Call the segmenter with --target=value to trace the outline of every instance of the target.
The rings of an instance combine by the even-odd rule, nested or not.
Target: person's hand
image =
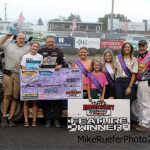
[[[6,36],[7,40],[8,39],[12,37],[12,34],[11,33],[7,33]]]
[[[128,87],[125,92],[125,93],[127,96],[131,94],[131,89],[132,88]]]
[[[99,97],[101,105],[103,102],[104,104],[104,97],[101,96]]]
[[[75,64],[70,62],[71,69],[72,67],[74,69],[75,68]]]
[[[55,67],[55,71],[59,71],[62,67],[62,65],[58,65]]]
[[[92,102],[92,97],[89,97],[89,102]]]

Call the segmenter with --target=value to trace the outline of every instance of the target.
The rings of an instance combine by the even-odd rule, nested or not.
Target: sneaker
[[[136,128],[136,131],[144,132],[150,130],[150,129],[143,126],[140,126]]]
[[[3,117],[1,120],[1,127],[8,127],[7,118],[8,117]]]
[[[52,127],[51,126],[51,122],[50,121],[46,121],[45,127],[48,128]]]
[[[55,119],[54,122],[55,127],[57,128],[61,128],[63,126],[60,125],[60,121],[57,119]]]
[[[9,127],[15,127],[16,126],[15,123],[11,120],[13,119],[8,119],[8,123]]]

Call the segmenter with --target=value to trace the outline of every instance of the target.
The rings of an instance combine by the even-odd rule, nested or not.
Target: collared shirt
[[[131,58],[127,59],[124,59],[125,62],[127,66],[131,72],[132,73],[138,73],[138,60],[134,57],[133,56],[131,60]],[[115,76],[116,78],[123,77],[127,77],[127,76],[122,68],[122,67],[119,61],[118,57],[116,57],[116,72]]]

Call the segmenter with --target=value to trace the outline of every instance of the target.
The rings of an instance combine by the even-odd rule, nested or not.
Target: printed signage
[[[100,48],[100,39],[98,38],[92,38],[80,37],[76,37],[75,40],[75,48],[79,48],[78,49],[81,47],[93,48],[98,49]]]
[[[77,69],[62,69],[59,71],[54,71],[54,69],[39,69],[37,70],[21,70],[20,73],[21,88],[20,97],[21,100],[50,100],[59,99],[78,98],[82,98],[82,75],[81,70]]]
[[[71,131],[120,131],[124,130],[125,131],[129,131],[130,129],[130,100],[126,99],[116,99],[110,100],[112,99],[106,99],[104,104],[101,104],[98,100],[94,100],[94,102],[89,102],[89,100],[87,99],[78,100],[72,99],[68,99],[68,130]]]

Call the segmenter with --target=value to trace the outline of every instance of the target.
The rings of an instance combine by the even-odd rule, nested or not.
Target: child
[[[77,59],[74,63],[73,65],[72,63],[72,68],[80,68],[82,71],[83,87],[83,98],[86,99],[88,98],[87,93],[87,89],[86,80],[87,76],[91,69],[91,61],[92,60],[88,59],[87,55],[88,57],[88,49],[85,47],[81,47],[79,51],[79,59]]]
[[[99,60],[94,59],[92,62],[91,68],[92,66],[92,71],[89,73],[86,81],[87,85],[88,98],[91,103],[92,99],[100,99],[101,102],[104,102],[104,98],[105,94],[106,86],[108,83],[105,75],[102,71],[102,66]]]
[[[22,69],[38,69],[40,67],[43,62],[43,56],[39,54],[38,53],[39,48],[39,44],[38,42],[35,42],[31,43],[31,49],[29,53],[23,56],[21,63]],[[24,101],[24,126],[27,127],[29,126],[28,119],[28,112],[29,110],[28,101]],[[37,104],[34,100],[33,103],[33,110],[32,108],[33,114],[33,119],[32,126],[35,127],[37,126],[36,122],[37,110],[38,109]]]
[[[109,49],[108,49],[104,51],[103,58],[103,72],[105,73],[108,83],[108,85],[106,87],[106,91],[105,98],[108,99],[114,99],[115,93],[114,88],[114,84],[115,74],[116,68],[114,60],[114,56],[111,50]]]

